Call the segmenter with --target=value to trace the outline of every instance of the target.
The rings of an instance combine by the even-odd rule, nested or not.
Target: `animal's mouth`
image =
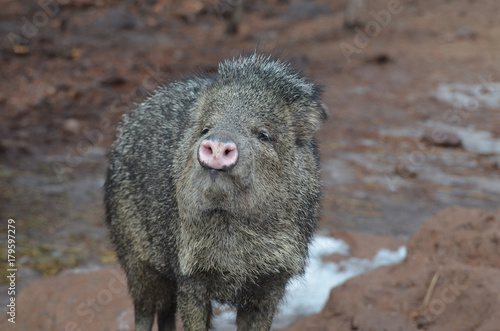
[[[226,171],[226,169],[209,169],[210,179],[211,177],[212,181],[216,181],[217,177],[218,179],[219,174],[227,172]]]

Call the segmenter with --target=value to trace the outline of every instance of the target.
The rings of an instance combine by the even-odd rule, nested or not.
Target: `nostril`
[[[210,142],[205,141],[203,142],[202,142],[200,150],[203,154],[208,156],[213,154],[212,146],[211,146]]]

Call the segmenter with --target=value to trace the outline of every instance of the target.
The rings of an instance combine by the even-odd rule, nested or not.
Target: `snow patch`
[[[444,123],[432,121],[429,121],[424,124],[424,127],[431,128],[436,128],[452,132],[456,134],[460,137],[464,149],[470,152],[483,155],[496,154],[500,154],[500,139],[495,139],[490,132],[475,130],[472,128],[466,128],[450,125]]]
[[[500,83],[493,83],[492,82],[485,84],[465,84],[461,83],[451,84],[440,84],[437,89],[435,95],[437,99],[454,107],[461,108],[465,108],[472,111],[474,109],[476,110],[481,107],[492,108],[498,108],[500,105]]]
[[[465,128],[447,124],[443,122],[427,121],[427,122],[419,124],[413,128],[387,129],[378,130],[381,135],[398,137],[421,138],[426,129],[439,129],[451,132],[459,136],[463,146],[466,151],[482,155],[500,154],[500,139],[495,139],[491,132],[475,130],[473,127]]]
[[[132,310],[130,309],[125,311],[121,312],[117,319],[118,325],[118,330],[129,330],[133,329],[134,314]]]
[[[287,288],[287,294],[274,320],[273,327],[277,329],[283,328],[292,323],[300,317],[320,312],[329,297],[331,289],[342,284],[349,279],[377,268],[383,266],[399,263],[406,257],[406,246],[401,246],[396,252],[385,249],[379,250],[372,260],[352,257],[339,263],[330,262],[321,260],[324,256],[338,254],[346,256],[350,254],[349,247],[344,241],[320,235],[316,235],[310,247],[309,262],[304,276],[291,281]],[[236,315],[234,311],[225,306],[220,307],[224,311],[213,318],[213,326],[218,330],[236,330],[235,321]]]
[[[105,267],[97,265],[93,265],[91,266],[81,267],[77,268],[69,269],[62,271],[61,274],[72,274],[76,275],[81,274],[86,274],[96,272],[108,268],[106,267]]]

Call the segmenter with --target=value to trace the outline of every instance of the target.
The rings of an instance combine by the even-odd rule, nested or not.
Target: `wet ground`
[[[500,37],[500,2],[489,0],[479,3],[468,1],[371,1],[362,27],[352,32],[342,29],[343,2],[256,1],[247,7],[238,36],[224,35],[226,3],[214,1],[184,2],[176,1],[66,1],[64,5],[54,2],[47,9],[36,2],[0,0],[0,33],[3,37],[0,43],[0,221],[3,234],[8,218],[15,219],[20,287],[36,278],[57,274],[63,269],[115,263],[103,221],[102,190],[107,154],[118,119],[158,85],[200,71],[213,72],[219,60],[255,49],[280,51],[283,57],[324,87],[324,101],[329,109],[329,120],[320,134],[324,187],[323,214],[319,228],[332,232],[342,229],[407,239],[428,217],[444,207],[454,205],[492,209],[500,206]],[[305,2],[317,10],[303,10]],[[6,247],[2,244],[0,251],[4,256]]]

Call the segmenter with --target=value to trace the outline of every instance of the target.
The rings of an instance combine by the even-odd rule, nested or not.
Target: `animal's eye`
[[[262,132],[260,132],[257,136],[258,139],[264,142],[270,143],[272,142],[270,137],[269,133],[268,133],[264,131]]]
[[[209,128],[206,127],[205,126],[201,132],[201,134],[202,136],[208,133],[209,132]]]

